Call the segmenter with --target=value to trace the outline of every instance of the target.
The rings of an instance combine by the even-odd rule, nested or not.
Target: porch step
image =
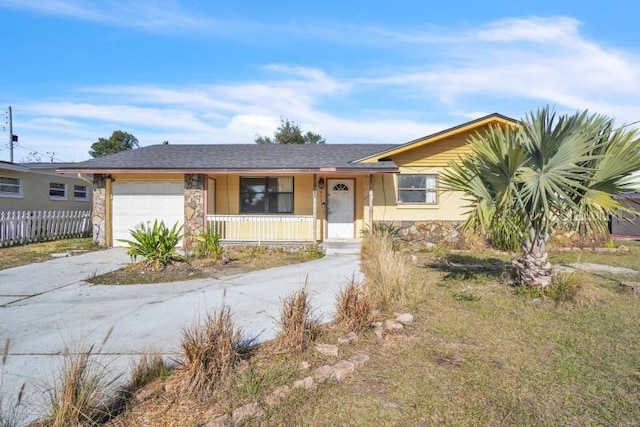
[[[360,254],[361,242],[357,240],[326,240],[319,245],[324,251],[326,255],[343,254]]]

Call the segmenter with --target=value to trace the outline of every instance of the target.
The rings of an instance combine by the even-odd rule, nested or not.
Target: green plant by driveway
[[[157,269],[170,263],[178,258],[177,250],[177,246],[182,236],[182,226],[178,227],[177,221],[170,230],[162,221],[158,222],[156,218],[152,226],[145,226],[143,223],[137,228],[130,230],[133,240],[119,239],[118,240],[129,245],[128,255],[130,255],[134,261],[139,257],[144,258],[147,265]]]
[[[204,233],[196,236],[197,245],[196,250],[197,257],[206,258],[210,257],[214,260],[218,260],[222,256],[224,249],[220,242],[220,234],[213,232],[210,228]]]

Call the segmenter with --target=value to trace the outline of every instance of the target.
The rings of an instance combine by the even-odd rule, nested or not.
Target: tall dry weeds
[[[17,427],[23,425],[23,421],[25,417],[25,408],[23,405],[22,399],[26,383],[23,383],[16,397],[9,397],[5,391],[4,384],[4,377],[5,367],[7,363],[10,349],[10,338],[6,338],[2,355],[0,370],[0,427]]]
[[[91,357],[93,353],[93,346],[87,348],[81,343],[76,350],[65,349],[61,366],[53,387],[49,393],[49,414],[45,424],[55,427],[86,425],[94,425],[101,419],[109,418],[110,409],[110,399],[113,391],[111,385],[115,379],[111,381],[107,380],[107,369]]]
[[[364,284],[356,282],[353,277],[342,290],[336,295],[336,314],[334,319],[335,323],[351,331],[358,332],[367,328],[372,318],[372,305]]]
[[[394,249],[393,238],[387,234],[374,229],[364,235],[361,250],[362,264],[362,270],[366,278],[367,292],[374,306],[382,310],[386,310],[396,306],[403,306],[407,301],[411,293],[415,290],[410,273],[410,265],[400,252]]]
[[[311,345],[315,339],[319,331],[319,321],[315,316],[306,287],[283,298],[281,304],[281,313],[279,322],[280,330],[276,340],[280,348],[289,351],[298,352],[302,352]]]
[[[143,352],[140,357],[132,366],[131,377],[127,385],[120,391],[127,397],[139,390],[156,379],[168,377],[171,371],[171,367],[165,361],[159,353]]]
[[[224,306],[221,310],[208,313],[203,322],[198,321],[192,327],[183,329],[182,347],[183,361],[175,376],[178,382],[178,390],[184,394],[203,399],[208,397],[222,381],[229,375],[239,358],[239,350],[242,338],[242,331],[234,325],[229,306]]]

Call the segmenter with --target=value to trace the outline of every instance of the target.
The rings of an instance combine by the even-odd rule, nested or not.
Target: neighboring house
[[[610,224],[610,230],[611,234],[616,235],[636,236],[640,237],[640,216],[630,213],[623,213],[618,216],[612,216]],[[640,192],[633,192],[620,197],[621,203],[626,207],[634,211],[640,211]]]
[[[517,121],[498,114],[493,114],[401,145],[363,144],[286,145],[156,145],[98,158],[61,168],[67,172],[94,175],[94,201],[93,206],[94,240],[109,246],[122,245],[118,240],[131,237],[129,231],[141,223],[151,223],[155,219],[164,220],[169,227],[176,222],[184,225],[185,245],[190,246],[193,238],[210,227],[228,242],[312,242],[336,239],[358,239],[363,229],[378,222],[390,223],[403,228],[403,233],[410,239],[430,238],[439,233],[455,233],[468,208],[460,194],[443,192],[440,188],[440,175],[450,162],[468,153],[467,141],[470,136],[490,125],[514,126]]]
[[[0,161],[0,212],[10,211],[39,210],[92,210],[92,177],[79,178],[76,174],[62,174],[55,171],[62,167],[72,167],[74,163],[26,163],[20,164]]]

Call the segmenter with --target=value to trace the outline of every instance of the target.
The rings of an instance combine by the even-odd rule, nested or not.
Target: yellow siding
[[[462,156],[468,155],[470,151],[467,145],[467,141],[476,131],[460,134],[448,139],[428,144],[400,153],[392,158],[395,163],[400,167],[410,168],[415,167],[421,168],[426,167],[446,167],[451,160],[457,160]]]
[[[438,200],[436,205],[417,204],[413,205],[397,205],[397,177],[393,175],[377,175],[375,179],[374,194],[374,220],[379,221],[455,221],[464,220],[465,214],[468,210],[468,202],[462,200],[462,193],[456,192],[438,192]],[[416,174],[438,174],[445,169],[440,167],[410,168],[401,167],[401,173]],[[441,178],[438,177],[438,184]]]
[[[294,176],[294,215],[313,215],[313,176],[309,175]]]
[[[210,176],[215,179],[216,183],[215,200],[216,214],[223,215],[236,215],[240,213],[239,198],[239,189],[240,175],[234,175],[228,176],[220,175]],[[313,215],[313,200],[312,196],[313,186],[313,177],[309,175],[294,176],[294,215]],[[208,211],[209,215],[215,212]],[[279,176],[288,176],[286,175],[276,175]]]
[[[234,215],[239,213],[239,180],[238,176],[228,176],[218,175],[214,177],[216,182],[215,203],[216,214],[227,215]],[[213,214],[215,212],[208,212],[209,214]]]
[[[374,219],[378,221],[457,221],[464,220],[469,209],[468,202],[462,199],[462,193],[456,192],[443,192],[438,189],[438,199],[436,205],[418,204],[410,205],[397,203],[397,175],[377,175],[375,179],[374,196]],[[391,158],[398,165],[401,174],[433,174],[438,175],[438,187],[441,181],[440,174],[444,171],[451,160],[455,161],[469,154],[468,139],[478,131],[482,132],[483,127],[468,131],[437,141],[404,151]]]
[[[365,226],[365,215],[368,216],[368,176],[359,176],[355,178],[355,237],[359,239]]]
[[[217,184],[217,180],[213,178],[209,177],[207,180],[207,201],[206,214],[212,214],[216,212],[216,202]]]

